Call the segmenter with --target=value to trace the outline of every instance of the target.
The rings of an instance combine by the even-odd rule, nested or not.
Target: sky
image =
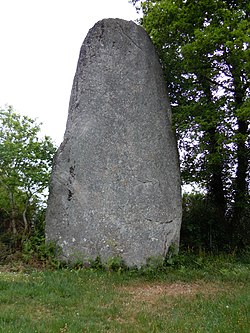
[[[11,104],[16,112],[30,117],[42,123],[42,133],[51,137],[57,146],[62,142],[66,124],[70,94],[81,45],[89,29],[99,20],[106,18],[120,18],[128,20],[137,20],[138,16],[134,7],[126,0],[0,0],[0,108]]]

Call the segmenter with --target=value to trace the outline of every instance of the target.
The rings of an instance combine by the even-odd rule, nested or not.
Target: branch
[[[217,86],[221,87],[226,90],[233,93],[235,92],[235,89],[227,87],[222,84],[215,81],[206,77],[205,78],[206,80],[211,83]]]

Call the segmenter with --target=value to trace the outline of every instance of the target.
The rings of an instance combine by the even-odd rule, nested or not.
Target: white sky
[[[54,142],[59,145],[62,140],[66,124],[70,94],[81,45],[88,31],[98,20],[109,17],[133,20],[138,18],[136,11],[127,0],[0,0],[0,108],[7,104],[13,106],[16,112],[34,118],[43,123],[42,130],[44,134],[51,136]]]

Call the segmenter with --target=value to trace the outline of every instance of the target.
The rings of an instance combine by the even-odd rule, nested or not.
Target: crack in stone
[[[149,218],[145,217],[145,220],[150,222],[154,221],[156,223],[163,224],[167,225],[165,224],[169,224],[173,222],[173,220],[165,221],[159,221]]]
[[[142,48],[136,43],[135,42],[130,36],[126,34],[123,28],[119,23],[118,25],[120,28],[122,32],[133,44],[143,52]]]
[[[168,220],[170,221],[166,221],[158,222],[161,224],[169,224],[173,222],[173,220]]]
[[[145,180],[137,179],[138,182],[142,184],[149,184],[147,183],[152,184],[156,184],[160,182],[157,180],[153,180],[147,179]]]

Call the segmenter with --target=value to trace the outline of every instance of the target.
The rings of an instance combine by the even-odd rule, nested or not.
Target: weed
[[[117,256],[118,257],[113,257],[107,260],[106,266],[109,271],[120,272],[121,272],[128,269],[124,261],[121,257]]]

